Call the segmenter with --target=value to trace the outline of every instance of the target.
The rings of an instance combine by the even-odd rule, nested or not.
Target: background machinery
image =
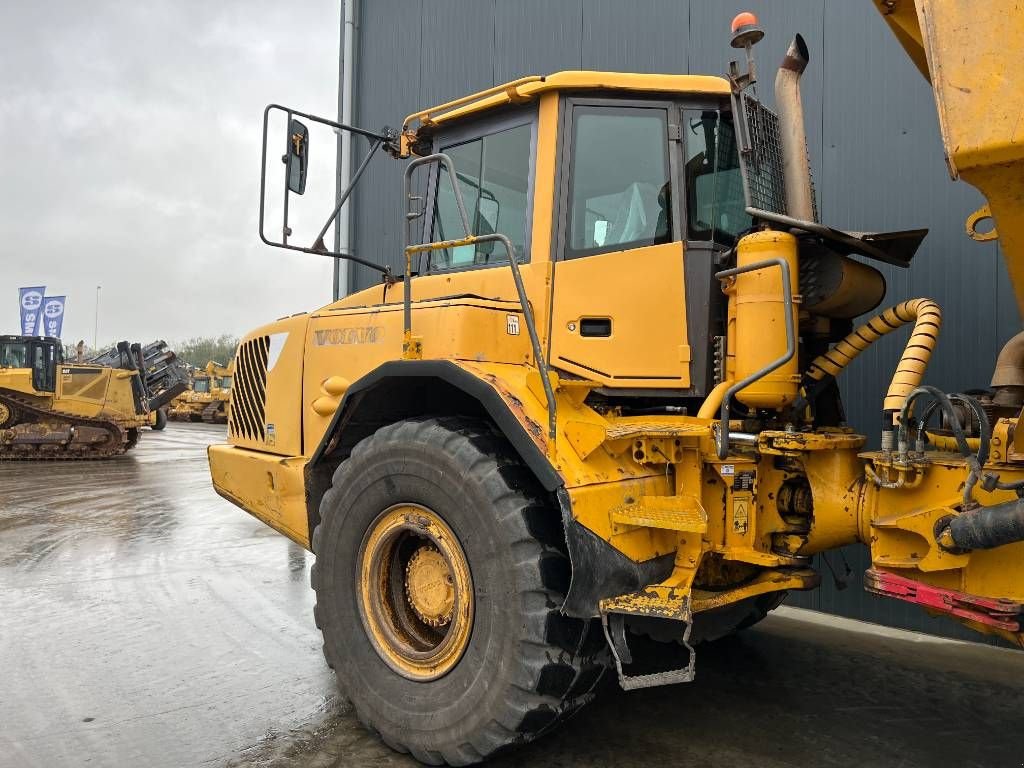
[[[143,346],[137,343],[122,342],[90,360],[90,362],[109,367],[128,368],[133,363],[141,373],[142,395],[146,400],[151,417],[150,427],[162,431],[168,419],[168,407],[180,395],[187,390],[189,380],[186,366],[179,361],[176,355],[162,339]]]
[[[692,680],[698,644],[756,623],[790,591],[818,585],[810,556],[859,541],[870,548],[869,591],[916,604],[1017,645],[1024,644],[1024,438],[1016,432],[1024,400],[1024,334],[1013,337],[995,363],[989,388],[949,394],[922,383],[942,325],[941,307],[923,296],[886,298],[886,283],[872,261],[908,267],[926,232],[846,232],[819,221],[806,149],[799,84],[809,56],[797,35],[775,77],[776,114],[756,99],[753,47],[763,36],[752,13],[738,15],[731,44],[746,56],[726,77],[570,72],[521,79],[409,115],[399,132],[356,129],[273,104],[265,113],[264,140],[270,118],[282,112],[286,122],[282,228],[268,236],[263,204],[259,220],[263,241],[295,250],[339,256],[381,270],[381,285],[252,331],[238,348],[228,444],[211,446],[208,459],[217,492],[316,554],[312,575],[325,654],[361,719],[390,745],[430,764],[468,764],[540,734],[587,702],[606,668],[628,689]],[[972,237],[999,238],[1020,303],[1024,307],[1019,80],[1006,76],[1024,41],[1024,14],[1008,4],[998,23],[955,0],[878,0],[876,6],[934,88],[950,170],[981,189],[990,203],[967,221]],[[341,204],[309,246],[298,245],[288,219],[288,196],[304,193],[309,149],[309,122],[356,133],[372,143],[355,181],[379,148],[405,160],[407,243],[403,276],[355,254],[329,254],[323,239]],[[836,377],[879,338],[906,326],[911,333],[888,390],[878,401],[877,445],[847,427]],[[977,225],[992,217],[999,234]]]
[[[105,363],[70,363],[63,360],[63,348],[59,339],[21,336],[0,336],[0,459],[76,459],[105,458],[121,454],[136,445],[139,429],[144,426],[163,427],[158,418],[162,407],[176,392],[176,384],[157,394],[150,393],[140,372],[141,356],[137,345],[118,344],[118,358]],[[164,381],[169,383],[176,361],[165,362]]]
[[[222,365],[214,361],[209,361],[203,370],[197,370],[192,373],[190,388],[181,394],[172,402],[168,416],[173,420],[223,424],[227,423],[232,381],[232,367]]]

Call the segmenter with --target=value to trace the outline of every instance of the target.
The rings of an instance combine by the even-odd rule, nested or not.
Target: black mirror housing
[[[288,135],[288,152],[283,159],[287,166],[287,180],[288,188],[292,193],[303,195],[305,190],[308,164],[309,146],[308,127],[296,119],[292,119],[289,124]]]

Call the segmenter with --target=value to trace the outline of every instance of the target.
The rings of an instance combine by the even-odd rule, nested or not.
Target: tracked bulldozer
[[[223,424],[227,423],[232,381],[232,365],[224,366],[214,361],[209,361],[204,369],[193,372],[189,389],[178,396],[173,402],[168,413],[170,420]]]
[[[31,459],[84,459],[107,458],[122,454],[137,443],[140,428],[155,423],[155,415],[145,395],[139,371],[133,362],[124,368],[114,368],[91,363],[69,363],[64,360],[60,339],[17,336],[0,336],[0,460]]]

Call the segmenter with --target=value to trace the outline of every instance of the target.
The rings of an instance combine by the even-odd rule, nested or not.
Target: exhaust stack
[[[816,221],[814,201],[800,88],[800,80],[809,60],[809,53],[805,42],[801,35],[797,34],[788,49],[785,57],[777,73],[775,84],[775,96],[780,126],[787,213],[791,217],[805,221]]]

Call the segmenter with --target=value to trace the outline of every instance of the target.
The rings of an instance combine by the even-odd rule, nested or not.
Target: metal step
[[[623,506],[612,511],[611,518],[613,523],[643,527],[664,529],[685,532],[702,533],[707,530],[707,515],[699,500],[695,496],[683,495],[674,496],[646,496],[638,503]]]
[[[601,613],[602,627],[614,661],[620,685],[625,691],[693,681],[695,673],[695,650],[688,642],[692,624],[689,591],[658,588],[648,588],[643,591],[601,601]],[[633,658],[626,639],[625,620],[626,616],[645,616],[680,621],[681,642],[688,652],[687,666],[639,675],[625,674],[624,665],[632,664]]]
[[[710,435],[710,426],[706,424],[697,424],[684,421],[678,417],[621,417],[611,421],[606,430],[606,440],[610,441],[630,439],[647,438],[698,437]]]

